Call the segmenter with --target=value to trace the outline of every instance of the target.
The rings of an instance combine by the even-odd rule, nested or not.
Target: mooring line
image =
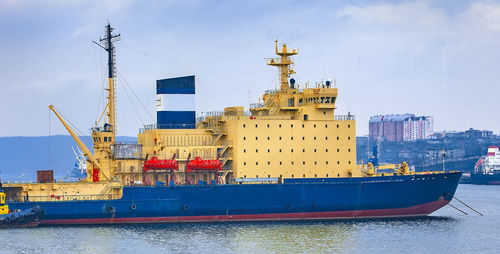
[[[462,204],[467,207],[481,216],[483,216],[483,214],[474,209],[460,200],[455,197],[453,197],[453,198]]]
[[[448,204],[448,205],[457,210],[461,212],[466,215],[468,215],[466,212],[456,207],[449,203]]]

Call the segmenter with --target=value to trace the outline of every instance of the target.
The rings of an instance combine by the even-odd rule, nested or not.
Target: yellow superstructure
[[[245,115],[243,107],[230,107],[221,112],[206,116],[197,123],[197,128],[193,130],[148,129],[139,135],[139,142],[142,146],[143,153],[156,154],[165,159],[177,153],[179,162],[184,162],[190,154],[196,156],[213,159],[219,154],[224,162],[224,175],[227,183],[236,178],[245,178],[336,177],[361,176],[361,172],[356,165],[355,121],[352,115],[336,116],[334,112],[338,91],[331,82],[319,83],[312,86],[306,85],[299,87],[290,76],[296,72],[292,69],[293,62],[289,57],[298,54],[297,50],[288,51],[285,44],[279,49],[276,41],[276,53],[280,58],[267,59],[268,65],[279,67],[280,77],[280,89],[266,92],[262,98],[262,103],[252,104],[250,110],[252,115]]]

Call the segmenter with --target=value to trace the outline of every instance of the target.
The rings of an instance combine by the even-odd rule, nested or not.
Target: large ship
[[[418,173],[410,170],[406,163],[396,165],[390,173],[379,173],[371,163],[364,165],[356,165],[356,129],[354,115],[335,115],[338,90],[335,83],[329,81],[312,84],[295,83],[292,56],[299,52],[295,49],[288,49],[286,44],[275,43],[276,58],[267,59],[267,64],[278,68],[280,75],[279,89],[266,91],[259,102],[251,105],[247,114],[242,106],[226,107],[222,112],[213,112],[197,118],[194,106],[195,76],[170,78],[156,81],[157,105],[157,123],[140,128],[137,144],[120,144],[115,141],[116,130],[115,107],[115,42],[119,38],[108,23],[105,36],[99,44],[108,54],[108,73],[107,106],[92,129],[93,152],[88,149],[66,122],[53,105],[49,106],[74,139],[86,157],[86,179],[75,182],[56,182],[43,179],[36,183],[7,184],[11,209],[22,209],[37,204],[45,210],[44,224],[156,223],[171,222],[329,219],[354,218],[371,218],[425,216],[449,203],[455,192],[461,172],[432,172]]]
[[[498,146],[489,146],[488,149],[487,155],[480,157],[475,166],[474,171],[471,175],[470,183],[475,184],[496,185],[500,185],[500,152]]]

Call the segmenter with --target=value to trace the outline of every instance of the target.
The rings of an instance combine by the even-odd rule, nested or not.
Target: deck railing
[[[39,196],[20,196],[8,197],[8,201],[13,202],[46,202],[50,201],[59,202],[66,201],[64,202],[71,201],[81,201],[104,200],[109,200],[120,199],[122,196],[122,194],[103,194],[83,195],[77,194],[79,195],[61,195]]]

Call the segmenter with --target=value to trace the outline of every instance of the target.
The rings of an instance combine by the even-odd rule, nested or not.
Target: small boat
[[[26,227],[34,227],[38,226],[43,219],[45,213],[43,208],[36,205],[34,207],[23,210],[17,210],[13,212],[10,211],[8,206],[6,203],[6,196],[1,187],[1,182],[0,185],[0,228]]]

